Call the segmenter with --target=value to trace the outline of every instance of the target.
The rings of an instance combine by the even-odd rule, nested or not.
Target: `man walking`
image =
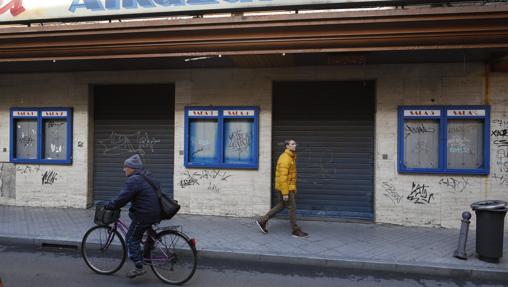
[[[123,170],[127,179],[124,187],[117,197],[106,205],[106,209],[119,209],[131,201],[131,206],[129,209],[129,216],[132,221],[126,235],[126,240],[129,258],[133,261],[135,268],[127,273],[127,277],[132,278],[147,273],[143,266],[143,256],[140,245],[144,233],[152,230],[151,225],[160,222],[160,206],[158,197],[155,191],[147,180],[153,181],[156,186],[160,185],[152,176],[150,172],[143,167],[143,163],[139,155],[136,154],[125,160]]]
[[[292,230],[292,236],[298,238],[306,238],[310,235],[302,231],[296,223],[296,201],[295,197],[296,193],[296,179],[297,175],[296,164],[296,149],[297,145],[294,139],[284,141],[285,148],[284,152],[279,157],[276,168],[275,183],[275,188],[279,195],[279,203],[274,207],[265,215],[258,219],[256,223],[263,233],[268,233],[267,226],[268,220],[284,209],[286,206],[288,209],[290,222]]]

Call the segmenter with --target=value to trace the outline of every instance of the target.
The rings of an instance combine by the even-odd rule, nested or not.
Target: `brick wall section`
[[[30,175],[23,173],[27,165],[16,165],[16,199],[0,198],[0,204],[39,206],[55,206],[84,207],[91,202],[92,187],[93,147],[93,124],[89,99],[89,84],[175,83],[176,92],[175,131],[175,155],[174,188],[175,196],[182,204],[184,213],[236,216],[255,216],[265,213],[270,206],[271,166],[271,81],[358,80],[375,80],[377,84],[376,106],[375,189],[375,222],[422,226],[459,227],[461,211],[469,210],[470,202],[489,198],[507,200],[508,172],[504,167],[503,155],[506,150],[495,145],[496,138],[491,138],[491,175],[484,176],[398,175],[397,170],[397,105],[453,105],[484,104],[489,100],[492,107],[492,129],[508,129],[508,84],[505,74],[490,74],[490,97],[486,97],[483,64],[442,64],[318,67],[267,69],[242,69],[147,71],[21,75],[9,75],[0,79],[0,162],[8,162],[9,136],[9,121],[8,108],[14,106],[72,106],[74,110],[74,162],[72,166],[30,166],[35,172]],[[186,176],[186,172],[207,172],[199,169],[186,170],[183,165],[183,139],[184,125],[183,108],[188,105],[255,105],[261,107],[260,126],[259,170],[222,170],[228,181],[204,180],[199,186],[183,187],[178,184]],[[407,200],[413,183],[428,185],[427,190],[435,195],[429,205],[417,205]],[[52,186],[41,186],[41,175],[49,169],[59,172],[60,177]],[[452,188],[444,183],[450,178],[457,180],[459,188]],[[400,196],[400,201],[388,198],[389,193]]]
[[[183,205],[183,211],[195,214],[204,214],[234,216],[250,216],[265,212],[270,204],[270,196],[271,124],[271,83],[265,77],[261,77],[251,70],[232,70],[228,71],[216,71],[212,73],[208,71],[197,71],[192,73],[192,81],[176,82],[175,144],[175,164],[174,187],[175,196]],[[184,134],[184,107],[193,105],[240,106],[260,106],[260,117],[259,140],[260,144],[259,155],[259,170],[237,170],[233,169],[223,170],[188,169],[183,166],[184,158],[184,143],[182,135]],[[188,186],[179,183],[188,178],[188,173],[195,174],[200,184]],[[206,172],[212,172],[211,176]]]
[[[12,200],[6,200],[0,197],[0,204],[13,204],[21,206],[60,207],[85,207],[87,201],[86,192],[88,174],[87,167],[89,154],[86,145],[78,147],[78,142],[87,143],[88,133],[88,94],[83,92],[73,82],[58,76],[46,74],[34,76],[23,75],[16,77],[11,77],[0,84],[2,99],[0,103],[0,161],[9,162],[9,142],[10,134],[9,107],[73,107],[73,165],[36,165],[16,164],[16,198]],[[47,172],[56,172],[56,179],[53,184],[42,184],[42,177]]]
[[[508,109],[507,101],[508,93],[505,74],[490,74],[490,97],[486,96],[484,66],[472,64],[467,66],[453,65],[420,65],[398,70],[378,78],[377,94],[376,135],[376,190],[375,197],[376,221],[380,222],[407,225],[446,227],[459,228],[462,211],[471,211],[470,204],[476,201],[488,199],[498,199],[508,201],[506,169],[497,164],[496,153],[506,154],[507,148],[499,148],[493,144],[495,137],[491,137],[491,174],[487,176],[437,175],[401,175],[397,173],[397,108],[398,104],[411,105],[482,105],[490,102],[492,108],[491,119],[492,129],[496,129],[496,122],[500,129],[506,129],[508,125],[506,121]],[[435,195],[429,204],[422,205],[413,203],[407,199],[413,184],[427,185],[426,191]],[[383,159],[383,155],[388,155],[388,159]],[[475,222],[473,219],[472,224],[474,229]]]

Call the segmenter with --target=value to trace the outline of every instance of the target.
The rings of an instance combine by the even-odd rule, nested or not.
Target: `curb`
[[[424,275],[431,275],[447,277],[459,277],[463,279],[473,279],[496,280],[508,282],[508,270],[494,270],[482,268],[470,269],[456,266],[433,264],[414,264],[401,262],[397,263],[381,261],[376,261],[360,259],[333,259],[315,258],[280,255],[256,254],[237,252],[232,252],[205,250],[199,250],[199,257],[213,259],[240,260],[258,263],[263,263],[286,264],[300,266],[309,266],[336,269],[344,269],[380,272],[406,273]]]
[[[279,254],[257,254],[231,251],[198,249],[199,257],[205,259],[218,259],[242,261],[253,263],[261,263],[282,264],[303,267],[308,266],[335,269],[340,269],[359,270],[377,272],[405,273],[423,275],[430,275],[446,277],[459,277],[463,279],[473,279],[494,280],[508,282],[508,270],[477,268],[473,269],[469,268],[463,268],[454,265],[422,263],[418,264],[403,262],[391,262],[360,259],[331,259],[291,256]],[[16,236],[8,236],[0,235],[0,243],[21,246],[26,246],[38,248],[46,246],[67,248],[79,250],[81,242],[76,240],[68,240],[40,237]]]

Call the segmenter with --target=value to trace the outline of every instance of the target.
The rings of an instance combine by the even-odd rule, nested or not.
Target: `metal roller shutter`
[[[146,168],[150,169],[155,176],[161,183],[161,187],[164,192],[173,193],[174,123],[174,85],[128,85],[94,86],[95,123],[94,156],[94,201],[113,199],[122,187],[126,179],[122,171],[123,161],[134,153],[138,153],[142,156]]]
[[[297,213],[304,216],[312,216],[373,220],[374,169],[375,101],[375,86],[374,82],[351,82],[274,82],[273,93],[272,177],[274,175],[277,158],[283,150],[283,140],[292,138],[297,141],[297,167],[298,171],[297,186]],[[277,204],[277,195],[272,186],[272,203]]]

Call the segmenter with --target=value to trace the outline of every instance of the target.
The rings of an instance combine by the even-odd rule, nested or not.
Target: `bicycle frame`
[[[197,260],[196,240],[187,236],[182,230],[182,225],[159,227],[159,224],[152,224],[142,242],[144,244],[143,253],[143,261],[145,265],[149,265],[156,276],[164,282],[170,284],[175,284],[180,285],[190,280],[196,270]],[[84,235],[81,246],[81,252],[86,264],[95,272],[101,274],[108,275],[118,271],[124,265],[128,251],[125,240],[129,230],[129,226],[123,221],[119,219],[109,225],[100,225],[90,228]],[[117,247],[121,247],[121,256],[116,255],[112,258],[115,262],[108,260],[109,251],[116,252]],[[107,269],[110,265],[112,269]]]
[[[114,224],[111,230],[116,230],[120,231],[121,235],[125,238],[128,231],[128,227],[122,220],[118,219]],[[171,261],[172,255],[167,254],[163,249],[159,247],[161,251],[165,256],[165,258],[143,258],[147,265],[152,265],[154,261],[159,261],[164,262],[169,259]],[[168,226],[170,227],[156,228],[151,227],[155,235],[159,232],[156,231],[172,230],[179,231],[176,229],[181,226]],[[109,247],[112,242],[114,238],[114,232],[109,232],[107,240],[105,245],[101,249],[105,249],[109,248]],[[156,239],[152,235],[146,234],[152,237],[152,242],[151,244],[155,243]],[[143,243],[144,245],[148,241],[148,237]],[[194,239],[191,239],[192,244],[195,245]]]

